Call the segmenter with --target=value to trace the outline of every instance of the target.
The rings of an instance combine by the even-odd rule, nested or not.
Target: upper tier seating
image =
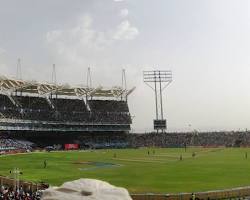
[[[86,106],[83,100],[77,99],[66,99],[56,98],[52,98],[51,101],[55,107],[57,111],[66,111],[70,112],[74,111],[79,112],[86,112],[87,110]]]
[[[21,96],[12,96],[14,103],[5,95],[0,95],[0,118],[16,119],[29,120],[44,121],[67,122],[83,122],[87,123],[110,124],[131,124],[131,119],[128,108],[127,102],[123,101],[99,100],[92,100],[88,101],[90,109],[89,111],[84,101],[79,99],[50,98],[51,103],[48,102],[46,98],[39,97]]]
[[[93,111],[106,112],[129,112],[128,106],[126,101],[122,101],[108,100],[89,100],[88,102],[91,110]]]

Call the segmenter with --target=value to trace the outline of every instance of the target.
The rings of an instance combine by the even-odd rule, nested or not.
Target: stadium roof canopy
[[[117,98],[123,96],[127,97],[130,94],[134,91],[135,87],[129,90],[124,89],[120,87],[113,87],[106,89],[100,86],[101,87],[94,88],[79,86],[74,87],[69,85],[61,85],[49,83],[40,83],[36,81],[28,81],[9,78],[2,76],[0,76],[0,89],[1,93],[8,94],[15,92],[29,93],[32,94],[44,95],[44,96],[52,94],[68,96],[75,96],[79,97],[83,96],[102,97],[113,97]]]

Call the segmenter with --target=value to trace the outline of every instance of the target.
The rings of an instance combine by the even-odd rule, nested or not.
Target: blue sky
[[[142,71],[150,69],[169,69],[173,71],[174,80],[164,94],[164,108],[169,125],[169,131],[197,129],[198,130],[234,130],[250,128],[250,56],[250,3],[246,0],[172,0],[124,0],[120,1],[108,0],[45,0],[41,1],[27,0],[0,0],[0,73],[6,75],[15,76],[17,58],[21,57],[23,79],[34,79],[42,81],[50,81],[52,64],[56,64],[58,82],[76,84],[85,83],[87,67],[91,67],[93,83],[97,85],[119,85],[121,81],[121,69],[126,68],[128,85],[138,87],[129,99],[130,110],[134,118],[133,129],[139,131],[151,130],[152,126],[152,119],[154,115],[154,100],[152,91],[142,82]]]

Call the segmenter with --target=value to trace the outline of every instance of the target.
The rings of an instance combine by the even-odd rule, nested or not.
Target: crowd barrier
[[[200,192],[194,193],[197,200],[212,200],[224,199],[241,198],[250,196],[250,186],[246,186],[248,187],[241,187],[229,189],[221,190],[217,190],[204,192]],[[131,194],[132,199],[135,200],[188,200],[192,199],[192,193],[188,193],[168,194],[156,194],[151,193],[147,194]],[[47,188],[48,188],[48,184],[39,183],[35,183],[27,181],[20,180],[19,185],[23,187],[24,190],[31,191],[43,190]],[[0,176],[0,185],[5,185],[10,187],[14,187],[17,184],[15,179],[3,176]]]
[[[200,192],[194,193],[197,200],[212,200],[224,199],[241,198],[245,197],[250,196],[250,186],[246,186],[248,187],[242,187],[230,189],[222,190],[217,190],[204,192]],[[188,200],[192,199],[192,193],[180,193],[178,194],[132,194],[131,196],[133,200]]]
[[[48,188],[48,184],[39,183],[35,183],[27,181],[19,180],[19,186],[23,186],[21,187],[26,191],[32,191],[43,190],[47,188]],[[17,185],[17,181],[15,179],[3,176],[0,176],[0,185],[2,185],[10,187],[15,187],[13,186]]]

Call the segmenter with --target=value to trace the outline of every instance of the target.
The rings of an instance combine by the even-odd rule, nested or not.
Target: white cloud
[[[0,54],[3,54],[7,51],[5,49],[1,48],[0,49]]]
[[[78,79],[82,81],[82,76],[86,68],[89,67],[99,66],[98,69],[99,78],[95,78],[95,80],[101,81],[95,85],[101,84],[116,85],[117,81],[110,78],[110,74],[106,73],[108,69],[119,74],[122,66],[112,65],[114,61],[114,56],[117,46],[126,41],[135,39],[139,32],[136,27],[133,27],[128,20],[124,20],[114,27],[104,31],[95,30],[92,18],[90,15],[85,15],[79,19],[73,27],[66,29],[47,31],[46,37],[46,41],[51,57],[51,62],[55,63],[60,68],[58,76],[63,77],[63,81],[79,83]],[[72,82],[72,78],[74,75],[74,79]]]
[[[112,0],[115,2],[123,2],[125,0]]]
[[[55,48],[57,49],[57,53],[60,54],[64,54],[68,51],[71,51],[73,53],[82,50],[83,46],[87,51],[94,50],[100,50],[109,43],[108,39],[105,33],[95,31],[92,26],[92,18],[88,15],[86,15],[81,18],[73,28],[64,30],[55,30],[47,32],[46,37],[47,42]]]
[[[138,29],[136,27],[132,26],[131,25],[129,21],[127,20],[123,21],[117,26],[115,33],[114,31],[113,39],[114,38],[116,40],[132,40],[136,38],[134,37],[137,37],[139,33]]]
[[[122,9],[120,12],[120,16],[123,18],[127,17],[129,13],[128,9]]]
[[[106,31],[96,31],[93,27],[93,23],[92,18],[88,15],[84,15],[77,23],[73,28],[64,30],[53,30],[46,33],[46,39],[47,43],[57,49],[57,54],[63,54],[71,52],[70,54],[80,53],[84,52],[88,54],[92,51],[99,51],[103,50],[107,47],[109,47],[116,42],[124,40],[133,40],[138,36],[139,32],[137,28],[131,25],[128,20],[121,21],[121,23],[114,28]]]
[[[7,63],[6,56],[6,52],[8,51],[4,50],[6,49],[0,48],[0,75],[9,76],[13,76],[13,72],[15,71],[15,66],[13,66],[11,67],[6,64]]]

